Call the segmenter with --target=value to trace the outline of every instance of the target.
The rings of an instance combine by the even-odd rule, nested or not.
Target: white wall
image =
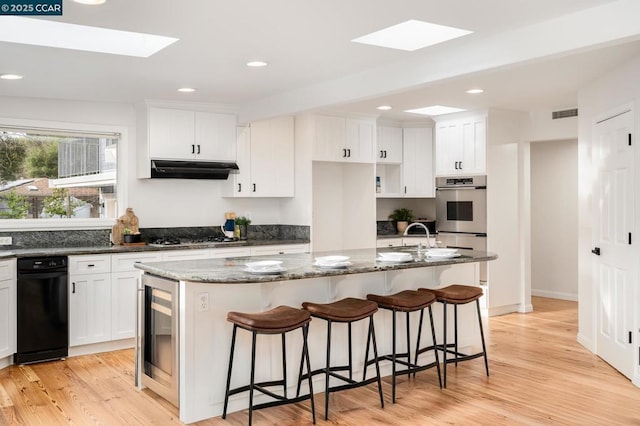
[[[136,180],[135,162],[136,148],[136,116],[134,106],[127,104],[71,101],[0,97],[0,125],[3,118],[59,122],[68,123],[67,128],[73,129],[75,124],[84,124],[118,126],[126,130],[127,137],[119,147],[119,162],[126,167],[121,176],[126,176],[126,190],[119,209],[122,214],[126,207],[132,207],[140,219],[141,227],[214,226],[223,225],[225,211],[234,211],[239,214],[250,213],[254,224],[267,224],[282,223],[280,203],[280,199],[227,199],[221,197],[221,186],[228,181],[184,180]]]
[[[640,164],[640,150],[637,144],[639,143],[640,115],[637,110],[640,103],[640,57],[636,57],[624,65],[596,80],[579,92],[579,145],[578,149],[579,163],[579,218],[578,239],[579,309],[579,326],[578,341],[595,353],[595,303],[592,278],[594,271],[592,263],[593,259],[590,249],[594,246],[592,212],[593,208],[592,191],[596,177],[591,167],[592,131],[595,118],[604,113],[625,104],[631,103],[635,110],[635,121],[636,164]],[[633,341],[640,342],[640,310],[636,308],[640,305],[640,291],[636,276],[634,300],[634,319],[635,323]],[[638,353],[634,350],[634,383],[640,387],[640,375]],[[635,233],[640,229],[640,215],[636,214]],[[636,196],[635,212],[640,212],[640,196]],[[640,188],[640,183],[636,177],[636,189]]]
[[[531,295],[578,301],[578,266],[577,255],[578,227],[577,222],[578,192],[578,145],[577,140],[538,142],[532,143],[530,149],[531,193]]]

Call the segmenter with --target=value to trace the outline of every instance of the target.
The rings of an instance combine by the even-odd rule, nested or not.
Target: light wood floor
[[[577,303],[534,297],[534,312],[529,314],[512,314],[490,319],[487,336],[491,377],[485,377],[481,358],[449,368],[448,387],[444,391],[438,388],[435,370],[424,371],[414,380],[399,379],[397,404],[391,405],[389,379],[384,382],[386,409],[379,408],[375,385],[334,394],[331,398],[330,422],[323,421],[323,397],[316,397],[318,424],[351,425],[502,424],[609,424],[640,424],[640,390],[604,362],[577,344]],[[0,424],[45,425],[124,425],[180,425],[176,409],[147,391],[139,392],[133,386],[133,350],[126,350],[22,367],[13,366],[0,371]],[[260,410],[254,413],[254,424],[276,424],[281,425],[310,424],[310,414],[307,403]],[[217,418],[198,423],[202,425],[245,425],[248,419],[245,411],[231,414],[226,421]]]

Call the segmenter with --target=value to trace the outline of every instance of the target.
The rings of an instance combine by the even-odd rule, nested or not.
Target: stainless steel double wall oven
[[[463,248],[486,251],[487,247],[487,197],[486,193],[487,183],[486,174],[477,176],[436,177],[436,225],[438,233],[438,239],[445,247]],[[480,263],[480,283],[485,284],[487,279],[486,263]]]

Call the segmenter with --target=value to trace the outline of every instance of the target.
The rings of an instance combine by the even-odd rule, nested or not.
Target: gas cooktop
[[[178,245],[183,246],[204,245],[214,243],[239,243],[243,242],[237,239],[224,237],[209,236],[207,237],[186,239],[182,239],[173,237],[162,238],[162,237],[150,239],[148,245],[156,247],[170,246],[174,246]]]

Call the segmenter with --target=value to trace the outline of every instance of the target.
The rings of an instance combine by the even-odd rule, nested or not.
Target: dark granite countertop
[[[222,259],[212,259],[139,263],[135,267],[151,274],[176,280],[212,283],[254,283],[300,279],[383,271],[476,262],[489,261],[497,258],[496,254],[487,252],[459,249],[460,256],[446,259],[440,258],[424,258],[420,260],[415,260],[415,252],[408,251],[413,254],[414,260],[404,263],[381,262],[376,255],[380,252],[395,251],[401,252],[409,250],[403,247],[394,248],[350,250],[338,250],[330,252],[324,252],[252,257],[241,257]],[[274,274],[255,274],[247,271],[246,263],[267,260],[282,260],[282,272]],[[314,265],[315,257],[337,255],[349,256],[350,265],[344,268],[334,269],[322,268]]]
[[[188,244],[161,246],[144,245],[138,246],[119,246],[121,245],[107,246],[71,247],[51,248],[34,248],[22,249],[0,250],[0,258],[22,257],[58,256],[73,255],[96,254],[106,254],[127,253],[147,251],[188,250],[214,248],[220,248],[243,247],[269,245],[308,244],[309,240],[248,240],[239,242],[209,242]]]

